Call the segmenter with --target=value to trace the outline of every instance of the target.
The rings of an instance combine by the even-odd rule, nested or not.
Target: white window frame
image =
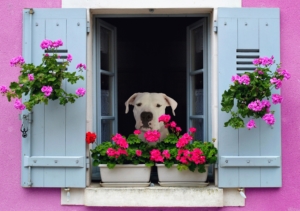
[[[136,15],[146,14],[150,16],[153,14],[175,14],[180,15],[205,13],[209,14],[209,21],[208,25],[211,30],[209,40],[210,49],[209,56],[211,75],[209,85],[210,92],[211,118],[211,131],[209,131],[213,140],[218,134],[217,120],[218,108],[217,71],[217,35],[213,32],[214,28],[214,21],[216,20],[218,7],[241,7],[242,0],[226,0],[222,1],[216,0],[200,0],[196,2],[193,0],[167,0],[163,1],[159,0],[133,0],[129,3],[123,0],[104,0],[100,2],[97,0],[84,1],[78,0],[62,0],[62,8],[88,8],[87,18],[90,24],[90,31],[87,40],[87,65],[88,69],[87,74],[87,131],[96,131],[96,127],[94,113],[95,113],[93,100],[96,96],[93,90],[95,90],[94,73],[95,62],[92,58],[95,53],[93,46],[93,37],[95,34],[93,31],[93,15],[103,14]],[[91,186],[84,189],[72,189],[69,198],[63,188],[61,191],[61,204],[66,205],[86,205],[89,198],[88,206],[109,206],[108,198],[105,199],[105,204],[99,204],[99,199],[105,191],[100,191],[100,188],[94,187],[90,183],[90,173],[88,170],[87,175],[87,186]],[[212,187],[216,192],[220,191],[220,198],[212,202],[209,206],[224,206],[245,206],[245,199],[241,197],[237,189],[221,189],[210,186],[201,192],[206,199]],[[124,191],[123,197],[126,195],[130,198],[134,198],[135,191],[132,187],[131,189],[118,189],[118,193]],[[127,206],[123,204],[117,204],[115,200],[111,206]],[[136,204],[136,206],[151,206],[151,204]],[[207,206],[209,205],[200,203],[192,206]],[[173,205],[167,204],[160,204],[161,207]],[[217,140],[215,140],[215,145],[218,145]],[[215,186],[218,179],[215,178]],[[90,149],[86,149],[88,154]],[[126,205],[130,207],[130,202]],[[215,174],[217,177],[217,168]],[[175,193],[177,189],[171,192]],[[216,196],[210,197],[216,199]],[[186,206],[190,206],[188,202]]]

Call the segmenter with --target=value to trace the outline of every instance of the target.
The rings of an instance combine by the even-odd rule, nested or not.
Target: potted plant
[[[134,134],[130,134],[127,138],[118,133],[112,136],[112,141],[105,141],[98,145],[90,151],[93,159],[93,166],[100,166],[100,172],[102,183],[138,183],[149,184],[151,170],[151,166],[155,163],[148,158],[150,157],[149,153],[151,146],[146,142],[144,142],[138,138],[140,131],[135,129]]]
[[[164,122],[165,126],[169,128],[171,132],[164,140],[156,144],[155,148],[150,150],[150,160],[154,161],[158,169],[158,177],[161,185],[165,185],[169,182],[172,182],[171,186],[181,184],[184,182],[205,182],[207,178],[208,166],[217,162],[217,150],[212,142],[203,142],[198,140],[194,140],[194,134],[197,130],[193,127],[189,129],[189,133],[186,133],[180,136],[181,129],[174,121],[170,122],[170,115],[162,115],[158,120]],[[188,183],[183,184],[188,186]]]
[[[30,111],[31,111],[34,105],[41,103],[48,104],[48,100],[59,100],[60,104],[64,105],[69,102],[74,103],[77,98],[84,96],[85,92],[85,89],[80,87],[73,93],[67,93],[63,88],[61,83],[65,80],[73,85],[79,80],[84,80],[83,75],[77,75],[77,72],[71,72],[66,70],[72,60],[73,59],[71,53],[64,57],[57,54],[58,48],[62,46],[63,42],[60,40],[53,41],[45,39],[39,46],[44,50],[55,52],[51,54],[45,53],[42,58],[42,63],[38,65],[35,65],[31,63],[25,63],[24,57],[20,56],[11,59],[10,64],[13,67],[20,67],[20,75],[17,82],[11,82],[8,89],[5,85],[0,86],[0,93],[7,97],[8,101],[12,101],[12,98],[16,98],[13,106],[17,109],[24,110],[25,108]],[[86,64],[79,63],[76,68],[80,72],[86,69]],[[22,95],[28,95],[29,99],[27,102],[21,102]],[[58,59],[62,59],[62,61],[58,61]]]
[[[254,58],[253,63],[256,67],[255,72],[246,72],[241,75],[232,76],[233,84],[222,94],[221,109],[223,111],[231,114],[230,118],[224,125],[225,127],[230,126],[236,129],[245,127],[243,118],[251,118],[246,125],[249,130],[256,127],[255,119],[261,118],[268,124],[272,126],[275,122],[274,113],[271,109],[271,104],[270,100],[272,99],[272,104],[277,104],[281,103],[283,99],[280,94],[271,92],[274,87],[276,90],[280,89],[283,80],[288,80],[291,76],[285,69],[281,68],[281,64],[277,64],[276,71],[271,71],[271,67],[275,62],[273,55],[271,58],[266,57],[255,59]]]

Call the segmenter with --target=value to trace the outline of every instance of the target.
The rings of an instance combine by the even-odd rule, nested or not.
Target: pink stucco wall
[[[300,211],[300,169],[298,163],[300,159],[300,141],[298,140],[300,135],[300,116],[298,110],[300,107],[300,70],[300,38],[300,25],[299,0],[243,0],[243,7],[279,7],[281,10],[281,61],[286,69],[292,74],[292,78],[289,82],[284,84],[282,91],[284,98],[282,105],[282,144],[283,188],[263,189],[247,189],[247,195],[246,206],[242,208],[235,208],[231,207],[223,208],[192,208],[180,209],[192,211],[199,210],[206,210],[213,211],[220,210],[229,211],[233,210],[256,211]],[[101,210],[115,211],[120,210],[126,211],[133,210],[165,210],[174,211],[180,208],[174,208],[90,208],[79,206],[60,206],[60,189],[25,189],[20,186],[21,144],[19,128],[21,123],[18,119],[18,112],[13,108],[12,103],[7,103],[5,97],[0,97],[0,104],[2,109],[0,115],[0,210],[13,210],[32,211],[36,210],[51,211],[55,210],[60,211],[76,210],[80,211]],[[22,48],[22,9],[32,7],[41,7],[48,8],[61,7],[61,0],[25,0],[21,1],[15,0],[2,0],[0,8],[0,24],[1,28],[0,37],[0,85],[8,85],[10,81],[17,79],[18,74],[15,68],[9,68],[9,61],[11,58],[21,54]]]

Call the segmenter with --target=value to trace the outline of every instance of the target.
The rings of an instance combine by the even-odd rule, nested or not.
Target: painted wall
[[[242,208],[192,208],[180,209],[189,211],[204,210],[214,211],[218,210],[227,211],[241,210],[246,211],[251,211],[255,210],[260,211],[300,211],[300,196],[299,192],[300,184],[299,178],[300,174],[300,169],[298,163],[300,159],[300,143],[299,138],[300,132],[300,116],[297,111],[300,107],[300,98],[299,94],[300,86],[300,64],[299,60],[300,56],[300,21],[299,4],[299,0],[243,0],[243,7],[277,7],[281,8],[281,61],[286,69],[290,71],[292,77],[289,83],[284,83],[282,90],[284,100],[282,104],[282,143],[283,187],[276,189],[247,189],[247,195],[246,206]],[[118,211],[141,210],[141,208],[90,208],[79,206],[60,206],[60,189],[25,189],[20,186],[21,153],[20,124],[18,117],[19,111],[13,108],[13,103],[8,103],[4,97],[0,97],[0,105],[2,109],[0,115],[0,210],[12,210],[33,211],[37,210],[50,211],[56,210],[57,211],[90,211],[97,210]],[[21,54],[22,48],[22,9],[32,7],[57,8],[61,7],[61,0],[25,0],[21,1],[15,0],[2,0],[0,8],[0,24],[1,28],[0,37],[0,85],[9,85],[9,82],[17,79],[18,73],[17,69],[9,67],[9,62],[11,58]],[[171,211],[180,210],[177,208],[145,208],[142,210],[167,210]]]

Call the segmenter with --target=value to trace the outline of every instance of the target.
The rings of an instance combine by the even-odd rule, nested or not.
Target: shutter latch
[[[218,25],[216,19],[213,23],[213,30],[216,34],[218,30]]]
[[[90,31],[90,23],[91,22],[87,21],[87,26],[86,24],[87,29],[87,33],[91,32]]]
[[[27,137],[28,127],[28,125],[32,122],[32,118],[31,114],[33,113],[30,112],[26,114],[24,114],[21,116],[18,117],[22,120],[22,124],[20,130],[22,133],[22,137],[25,138]]]

